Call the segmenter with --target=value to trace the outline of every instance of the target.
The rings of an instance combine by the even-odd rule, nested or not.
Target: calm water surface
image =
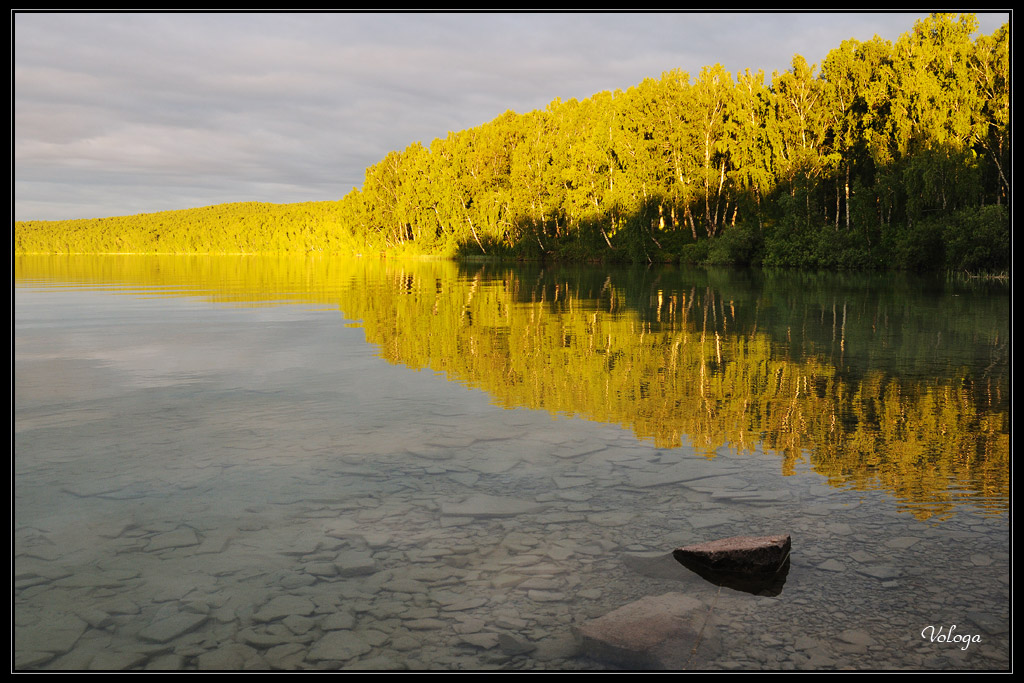
[[[1005,669],[1009,667],[1009,294],[1006,286],[904,277],[655,269],[542,268],[432,262],[224,257],[18,257],[15,264],[14,657],[18,669],[603,669],[647,667],[707,669]],[[791,569],[779,594],[758,595],[713,585],[670,559],[672,548],[730,536],[791,533]],[[587,624],[639,599],[672,593],[692,599],[682,618],[700,634],[666,654],[630,655],[582,637]]]

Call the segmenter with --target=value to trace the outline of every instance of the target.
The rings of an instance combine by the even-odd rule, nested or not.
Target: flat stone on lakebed
[[[475,494],[460,503],[448,502],[442,503],[441,508],[442,515],[451,516],[480,517],[507,517],[540,512],[545,509],[545,505],[530,501],[482,494]]]

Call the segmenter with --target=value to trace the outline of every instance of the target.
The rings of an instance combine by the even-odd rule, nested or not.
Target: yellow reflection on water
[[[527,407],[621,425],[664,449],[689,444],[708,458],[724,446],[744,452],[759,446],[779,453],[784,473],[793,473],[802,461],[836,487],[891,491],[920,519],[944,516],[965,501],[991,513],[1006,510],[1009,496],[1009,417],[1002,375],[979,377],[969,372],[926,381],[905,378],[881,368],[845,377],[825,355],[809,353],[795,359],[789,352],[793,330],[782,340],[736,319],[743,302],[723,298],[713,287],[682,289],[654,288],[646,314],[633,304],[638,295],[609,274],[594,285],[540,271],[525,275],[513,268],[461,267],[453,262],[244,256],[18,256],[15,260],[17,285],[45,282],[147,296],[193,296],[246,307],[301,302],[339,308],[347,318],[360,320],[368,340],[392,363],[444,372],[451,379],[488,391],[496,404],[511,408]],[[844,307],[836,345],[846,354],[846,311]]]

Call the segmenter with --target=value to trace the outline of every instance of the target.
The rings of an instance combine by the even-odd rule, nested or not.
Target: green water
[[[644,596],[679,590],[704,602],[729,653],[709,644],[684,664],[691,668],[1006,668],[1008,660],[1009,287],[998,283],[883,276],[704,270],[515,266],[441,262],[230,257],[17,257],[15,264],[15,663],[24,669],[245,668],[577,669],[634,666],[580,647],[574,627]],[[681,569],[667,577],[647,566],[676,546],[753,532],[793,534],[793,566],[782,594],[770,598],[722,591]],[[922,637],[922,628],[954,625],[982,640],[966,649]]]

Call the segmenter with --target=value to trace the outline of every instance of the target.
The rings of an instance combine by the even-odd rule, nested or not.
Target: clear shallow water
[[[674,592],[699,600],[706,637],[673,668],[743,669],[836,668],[1005,669],[1009,661],[1008,433],[1000,417],[1002,384],[1000,326],[972,346],[957,342],[958,329],[945,330],[946,345],[918,321],[948,308],[950,294],[895,304],[837,290],[838,310],[782,291],[726,282],[704,288],[621,273],[491,272],[439,264],[336,266],[121,259],[90,265],[17,263],[15,299],[15,667],[47,669],[265,669],[269,668],[594,669],[637,666],[581,647],[575,628],[640,598]],[[792,533],[792,567],[781,595],[767,597],[721,589],[663,559],[676,546],[737,534]],[[921,636],[928,625],[980,637],[968,647]],[[904,323],[876,322],[873,340],[852,321],[870,307]],[[693,386],[703,389],[703,422],[688,412]],[[743,383],[755,388],[739,402],[759,409],[736,413],[731,402]],[[864,424],[863,415],[895,412],[915,418]],[[969,414],[954,413],[938,398],[950,391]],[[955,448],[938,448],[927,416]],[[594,365],[608,388],[575,369]],[[887,430],[916,449],[887,447]],[[959,450],[961,458],[935,459],[939,450]],[[762,391],[763,377],[776,378],[774,393]],[[828,432],[831,414],[845,429]],[[882,451],[875,463],[857,454]],[[751,309],[758,332],[743,321]],[[955,392],[966,383],[986,391]]]

